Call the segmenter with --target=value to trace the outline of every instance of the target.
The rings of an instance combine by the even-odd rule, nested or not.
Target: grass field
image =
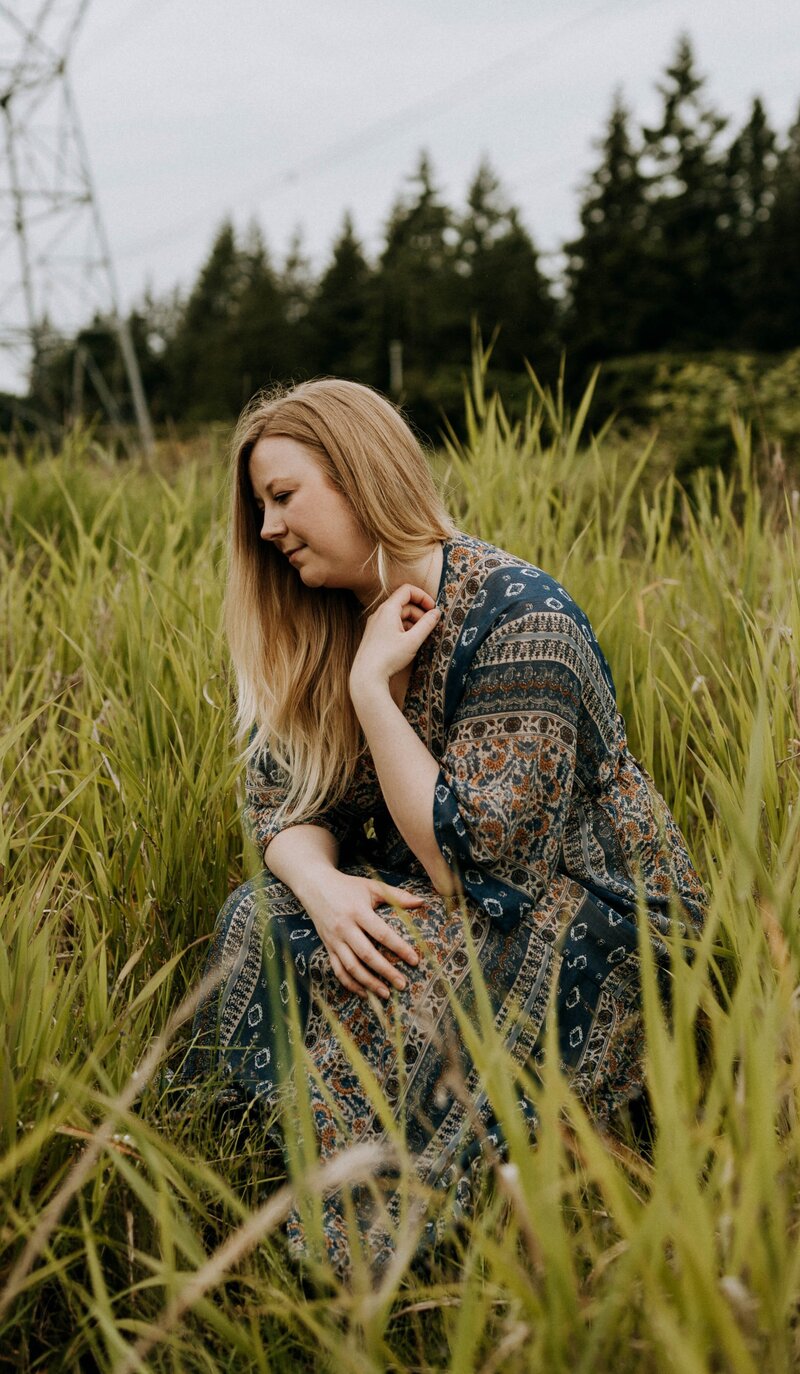
[[[468,403],[468,441],[443,447],[438,468],[459,525],[551,570],[588,611],[612,666],[633,752],[649,766],[675,813],[712,896],[706,935],[691,964],[675,957],[672,1023],[667,1022],[644,959],[649,1084],[657,1130],[650,1158],[596,1133],[552,1063],[535,1086],[542,1132],[534,1150],[513,1110],[513,1074],[486,1018],[468,1033],[510,1138],[510,1164],[489,1177],[479,1216],[421,1272],[401,1260],[376,1290],[359,1270],[350,1289],[323,1275],[306,1284],[286,1256],[280,1229],[289,1198],[368,1173],[375,1161],[354,1150],[322,1179],[308,1158],[288,1181],[263,1141],[202,1114],[176,1118],[166,1112],[166,1067],[178,1061],[188,1029],[169,1020],[198,979],[215,913],[254,857],[243,853],[230,725],[230,684],[220,623],[225,507],[224,451],[213,441],[148,465],[117,461],[82,434],[55,457],[1,462],[0,877],[0,1370],[205,1371],[570,1371],[792,1371],[800,1359],[800,1019],[800,870],[797,492],[771,469],[757,481],[747,432],[733,420],[731,475],[699,472],[689,492],[654,474],[650,454],[603,433],[594,440],[532,383],[528,423],[510,428],[499,405],[483,396],[479,358]],[[699,1068],[694,1029],[700,1011],[710,1052],[707,1068]]]

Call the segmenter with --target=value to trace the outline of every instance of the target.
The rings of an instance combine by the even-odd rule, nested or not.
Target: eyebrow
[[[284,478],[274,478],[267,483],[265,489],[268,493],[272,494],[274,487],[278,486],[290,481],[292,479]],[[255,497],[257,500],[259,494],[252,485],[252,482],[251,485]]]

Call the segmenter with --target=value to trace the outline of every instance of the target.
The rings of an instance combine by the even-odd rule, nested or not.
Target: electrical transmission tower
[[[0,2],[0,113],[5,145],[4,165],[0,162],[0,355],[6,358],[6,376],[12,369],[35,376],[94,316],[118,341],[141,441],[147,449],[153,446],[153,430],[130,331],[120,309],[113,264],[92,181],[87,153],[68,76],[68,58],[90,0],[12,0],[12,4]],[[73,348],[73,409],[79,410],[85,377],[93,385],[112,422],[122,421],[119,406],[104,375],[86,347]]]

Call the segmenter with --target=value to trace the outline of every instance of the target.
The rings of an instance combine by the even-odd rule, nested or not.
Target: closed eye
[[[285,492],[287,493],[276,493],[271,499],[276,502],[281,502],[288,498],[291,493]],[[255,501],[256,509],[259,514],[263,514],[265,509],[264,503],[261,501]]]

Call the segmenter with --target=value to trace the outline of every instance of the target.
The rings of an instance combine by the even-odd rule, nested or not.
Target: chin
[[[298,568],[297,571],[302,582],[309,587],[315,587],[325,585],[324,577],[312,569]]]

